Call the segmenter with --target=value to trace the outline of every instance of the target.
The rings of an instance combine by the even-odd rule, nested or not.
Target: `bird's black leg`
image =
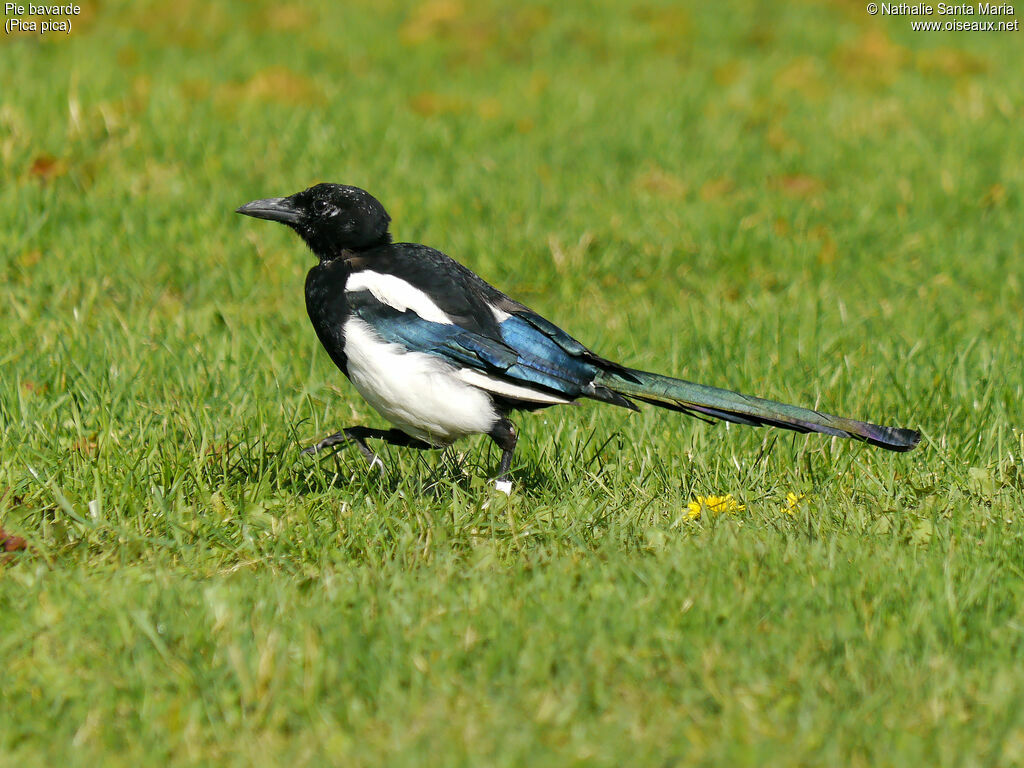
[[[348,443],[353,443],[371,466],[378,465],[383,469],[383,464],[379,458],[366,444],[366,439],[379,439],[396,446],[423,449],[433,448],[430,444],[410,436],[396,428],[384,430],[358,426],[345,429],[329,436],[302,451],[303,455],[311,455],[339,444]]]
[[[514,452],[517,442],[518,434],[514,424],[508,418],[501,418],[488,434],[502,450],[502,454],[499,465],[498,475],[495,481],[495,487],[504,493],[509,494],[511,490],[511,484],[508,477]]]

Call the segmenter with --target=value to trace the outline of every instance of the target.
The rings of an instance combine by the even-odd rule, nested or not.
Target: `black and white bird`
[[[636,410],[635,400],[704,418],[748,425],[766,425],[856,439],[893,451],[910,451],[920,440],[918,431],[866,423],[629,368],[599,356],[557,326],[500,291],[445,254],[421,244],[393,243],[389,230],[390,217],[377,199],[360,188],[335,184],[320,184],[287,197],[256,200],[237,209],[237,213],[284,223],[298,233],[319,260],[306,276],[305,295],[308,315],[326,352],[370,405],[394,426],[386,431],[359,426],[343,429],[305,450],[310,454],[344,442],[356,445],[372,466],[379,461],[366,443],[368,437],[417,448],[440,448],[468,435],[487,434],[502,451],[495,485],[507,494],[517,431],[508,415],[515,410],[533,411],[586,398]]]

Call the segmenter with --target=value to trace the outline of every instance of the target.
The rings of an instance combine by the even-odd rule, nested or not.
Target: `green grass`
[[[0,764],[45,765],[997,765],[1024,762],[1024,440],[1022,421],[1024,153],[1024,33],[911,33],[907,18],[868,17],[861,3],[503,3],[425,3],[86,3],[70,37],[0,39],[0,267],[0,525],[31,545],[0,568]],[[397,238],[438,246],[604,354],[632,365],[836,413],[924,430],[923,446],[904,456],[816,436],[710,425],[651,408],[638,415],[594,404],[521,416],[514,493],[507,501],[485,485],[499,458],[487,439],[467,441],[444,455],[388,450],[389,475],[369,475],[351,450],[313,462],[298,449],[346,424],[383,425],[326,358],[305,318],[301,284],[312,257],[289,231],[231,213],[251,198],[290,193],[321,179],[366,186],[388,206]],[[731,494],[740,511],[690,517],[695,499]]]

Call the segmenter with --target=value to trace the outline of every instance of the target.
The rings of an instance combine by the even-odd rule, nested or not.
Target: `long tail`
[[[912,450],[920,440],[920,433],[912,429],[882,426],[818,412],[813,410],[771,401],[726,390],[632,369],[604,369],[594,380],[595,385],[608,389],[623,396],[692,415],[747,425],[768,425],[801,432],[814,432],[857,439],[885,449],[902,452]]]

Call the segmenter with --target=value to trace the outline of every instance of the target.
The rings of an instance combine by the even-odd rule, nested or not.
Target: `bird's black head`
[[[359,251],[388,243],[392,240],[387,228],[391,219],[380,202],[363,189],[337,184],[321,183],[288,197],[255,200],[237,209],[237,213],[287,224],[297,232],[322,262],[337,258],[344,251]]]

